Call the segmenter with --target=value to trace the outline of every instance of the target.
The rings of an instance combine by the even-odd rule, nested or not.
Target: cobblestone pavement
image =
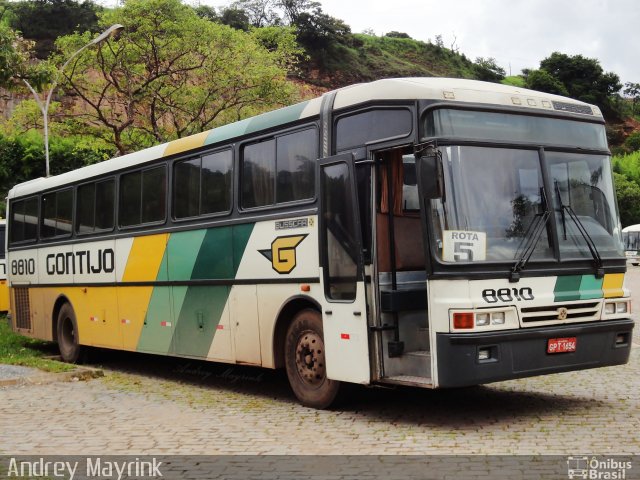
[[[0,388],[0,453],[21,454],[318,454],[600,454],[640,454],[640,328],[635,329],[632,356],[629,365],[531,378],[457,390],[377,389],[355,388],[339,411],[317,411],[297,405],[282,372],[122,353],[102,354],[96,363],[105,367],[106,377],[97,380]],[[640,307],[640,267],[630,267],[629,284],[636,292],[635,310]]]

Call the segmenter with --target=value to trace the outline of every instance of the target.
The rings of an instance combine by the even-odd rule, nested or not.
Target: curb
[[[39,374],[8,379],[0,380],[0,387],[32,385],[37,385],[61,382],[69,382],[86,381],[104,376],[104,370],[90,367],[78,367],[72,371],[56,373],[46,372]]]

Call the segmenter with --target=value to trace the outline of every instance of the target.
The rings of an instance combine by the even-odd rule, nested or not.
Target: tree
[[[79,56],[64,72],[63,87],[83,100],[87,107],[76,111],[71,119],[79,129],[103,139],[115,146],[121,154],[156,143],[186,136],[292,102],[294,89],[286,80],[286,74],[299,51],[290,33],[271,35],[269,49],[263,45],[264,38],[257,33],[246,33],[198,17],[193,9],[176,0],[128,0],[123,7],[100,15],[100,26],[122,23],[125,29],[119,39],[105,42]],[[88,41],[90,33],[63,36],[57,43],[63,58]]]
[[[276,5],[275,0],[238,0],[231,4],[231,8],[245,13],[251,26],[258,28],[269,26],[277,25],[281,23],[280,17],[274,9]]]
[[[477,57],[474,66],[474,72],[477,79],[485,81],[499,82],[505,78],[506,72],[502,67],[498,66],[496,60],[493,58],[489,58]]]
[[[640,151],[640,130],[632,133],[626,138],[624,142],[624,146],[627,151],[631,152]]]
[[[214,7],[206,5],[200,5],[194,8],[194,9],[198,17],[206,19],[210,21],[217,22],[221,20]]]
[[[605,73],[597,60],[583,57],[582,55],[569,56],[555,51],[552,55],[542,60],[539,68],[546,71],[554,78],[564,85],[570,97],[589,103],[596,104],[606,113],[613,114],[615,109],[611,99],[622,87],[619,77],[614,73]]]
[[[285,21],[289,24],[296,24],[301,14],[309,12],[321,8],[321,3],[313,0],[276,0],[276,5],[281,8],[284,12]]]
[[[298,42],[310,52],[326,52],[335,44],[339,42],[351,33],[350,27],[341,20],[330,16],[324,13],[320,7],[316,7],[312,12],[303,12],[298,15],[293,24],[297,28],[298,34]]]
[[[384,36],[391,38],[405,38],[410,39],[411,37],[407,33],[395,31],[393,31],[386,33]]]
[[[526,87],[531,89],[549,93],[567,96],[570,95],[563,83],[558,80],[545,70],[528,70],[526,74],[525,81]]]
[[[11,89],[21,85],[24,86],[21,82],[22,78],[28,80],[34,87],[38,88],[48,81],[50,74],[50,65],[45,62],[33,62],[33,42],[27,41],[22,38],[12,29],[0,23],[0,87]]]
[[[245,31],[249,31],[250,27],[250,21],[249,17],[245,11],[240,9],[230,7],[222,10],[220,20],[222,24],[227,25],[235,29]]]
[[[640,83],[627,82],[623,91],[624,95],[631,98],[632,104],[632,115],[635,115],[635,109],[636,105],[640,100]]]
[[[81,3],[75,0],[42,0],[28,1],[24,0],[11,4],[12,16],[11,25],[14,29],[20,32],[24,38],[35,41],[35,53],[37,58],[46,59],[54,49],[54,41],[60,36],[70,34],[78,30],[83,31],[88,30],[94,33],[98,31],[98,12],[102,9],[90,0],[85,0]]]
[[[640,223],[640,185],[633,181],[623,174],[614,172],[614,179],[620,216],[622,225],[626,226]]]
[[[20,38],[12,29],[0,24],[0,87],[8,87],[12,85],[14,76],[20,71],[27,60],[23,50],[20,45]]]

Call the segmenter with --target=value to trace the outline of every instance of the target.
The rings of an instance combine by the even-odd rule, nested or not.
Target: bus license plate
[[[551,354],[554,353],[558,353],[575,352],[577,345],[577,337],[568,337],[566,338],[553,338],[548,340],[547,349],[547,353]]]

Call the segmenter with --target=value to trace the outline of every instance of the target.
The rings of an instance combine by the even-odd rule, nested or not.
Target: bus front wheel
[[[328,379],[326,375],[326,367],[323,334],[322,321],[320,313],[314,310],[308,309],[297,313],[288,329],[285,344],[285,362],[288,379],[294,393],[300,402],[305,406],[322,409],[329,407],[336,398],[340,386],[340,382]]]
[[[66,303],[61,307],[58,315],[57,328],[57,337],[58,345],[62,360],[69,363],[79,363],[82,357],[83,349],[79,342],[78,329],[74,311],[70,304]]]

